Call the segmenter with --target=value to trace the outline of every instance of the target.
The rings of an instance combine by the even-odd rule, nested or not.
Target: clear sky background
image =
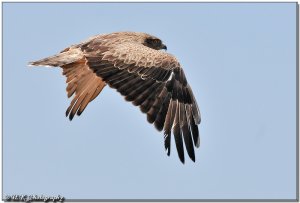
[[[70,199],[179,199],[247,199],[296,198],[296,12],[296,3],[122,3],[4,3],[3,8],[3,195],[17,194],[60,195]],[[108,33],[116,31],[136,31],[150,33],[162,39],[168,47],[168,51],[176,56],[181,63],[200,107],[202,122],[200,126],[201,146],[196,151],[196,164],[189,160],[183,165],[179,160],[173,142],[170,158],[164,152],[163,134],[147,123],[145,115],[137,108],[123,99],[115,90],[107,88],[90,104],[82,115],[71,122],[65,117],[65,111],[71,100],[66,98],[65,79],[60,68],[28,68],[27,63],[56,53],[95,34]]]

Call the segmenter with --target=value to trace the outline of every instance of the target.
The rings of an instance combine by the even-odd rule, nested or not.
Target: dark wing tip
[[[194,156],[190,156],[191,159],[194,163],[195,161],[195,154]]]
[[[65,115],[67,118],[71,109],[71,106],[69,106],[65,113]]]
[[[83,111],[79,110],[78,110],[76,114],[78,115],[76,116],[80,116],[81,115]]]
[[[147,113],[147,121],[152,124],[155,120],[155,115],[153,114]]]
[[[185,164],[185,161],[184,156],[179,156],[180,160],[182,163],[183,164]]]
[[[155,122],[154,124],[155,128],[159,131],[162,131],[163,129],[163,125],[161,123]]]
[[[69,117],[69,119],[71,122],[74,117],[74,114],[70,114]]]

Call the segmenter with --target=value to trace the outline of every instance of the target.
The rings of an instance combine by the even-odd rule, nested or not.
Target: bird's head
[[[138,32],[115,32],[117,33],[112,33],[114,34],[109,36],[113,36],[118,38],[119,39],[115,42],[119,43],[122,42],[122,43],[127,42],[132,42],[139,43],[143,44],[143,45],[153,49],[158,50],[164,49],[167,50],[167,46],[161,42],[163,41],[154,36],[150,35],[146,33]]]
[[[167,46],[165,44],[164,45],[160,39],[152,36],[148,36],[150,37],[146,37],[143,43],[143,45],[147,46],[148,47],[153,49],[158,50],[164,49],[167,50]]]

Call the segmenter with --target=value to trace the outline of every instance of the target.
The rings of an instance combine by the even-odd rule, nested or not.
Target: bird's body
[[[161,50],[166,48],[160,39],[145,33],[129,32],[116,32],[116,33],[97,35],[81,43],[68,47],[58,54],[53,56],[30,63],[30,65],[37,66],[46,66],[61,67],[66,78],[68,97],[74,96],[65,114],[72,120],[75,114],[80,115],[91,101],[96,98],[105,86],[108,85],[115,89],[123,95],[127,101],[131,101],[134,105],[139,106],[142,112],[147,114],[147,118],[149,122],[154,124],[159,131],[164,130],[165,138],[165,147],[169,156],[170,150],[171,132],[173,132],[178,153],[180,160],[184,162],[183,138],[188,154],[193,161],[195,161],[194,146],[199,147],[200,141],[198,127],[200,123],[200,113],[192,91],[186,79],[183,71],[179,63],[175,57]]]

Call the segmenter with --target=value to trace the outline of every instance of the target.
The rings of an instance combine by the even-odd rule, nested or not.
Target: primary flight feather
[[[68,97],[73,97],[69,107],[66,111],[66,115],[71,121],[75,115],[80,115],[91,101],[95,99],[106,85],[115,89],[123,95],[125,99],[140,107],[141,111],[147,114],[147,120],[151,123],[160,131],[164,130],[165,146],[168,155],[170,155],[171,139],[171,133],[173,133],[179,158],[184,163],[184,142],[188,155],[195,162],[194,146],[199,147],[200,141],[198,126],[201,120],[199,109],[191,88],[186,79],[184,72],[176,58],[172,55],[160,50],[167,48],[160,39],[151,35],[145,33],[129,32],[116,32],[116,33],[97,35],[81,43],[68,47],[58,54],[50,57],[29,63],[29,65],[38,66],[46,66],[61,67],[66,78]]]

